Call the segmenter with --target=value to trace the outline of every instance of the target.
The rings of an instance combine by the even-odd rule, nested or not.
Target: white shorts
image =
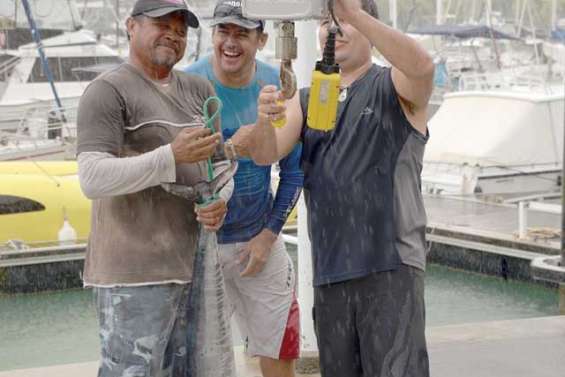
[[[298,306],[295,296],[295,274],[293,264],[286,250],[282,237],[279,236],[273,245],[270,255],[262,271],[252,277],[241,277],[240,273],[245,269],[247,263],[239,264],[239,255],[246,247],[247,243],[219,244],[219,259],[224,274],[226,290],[231,309],[231,314],[235,313],[235,318],[244,342],[246,353],[251,356],[264,356],[275,359],[295,359],[299,357],[299,319]]]

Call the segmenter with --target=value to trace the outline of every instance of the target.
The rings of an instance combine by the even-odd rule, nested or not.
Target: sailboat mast
[[[397,0],[389,0],[389,4],[390,20],[391,18],[393,28],[397,29],[398,27],[398,17],[397,4]]]
[[[436,0],[436,24],[438,25],[442,25],[443,23],[443,0]]]
[[[551,13],[551,31],[555,31],[557,27],[557,0],[552,0]]]
[[[47,78],[50,84],[58,110],[61,116],[61,119],[64,123],[65,121],[62,108],[62,104],[57,92],[54,82],[53,76],[43,49],[42,41],[33,16],[30,5],[28,0],[22,0],[22,2],[26,15],[30,28],[33,39],[36,44],[42,66],[43,71]]]
[[[119,48],[119,46],[120,40],[119,42],[120,36],[120,24],[119,20],[120,16],[120,0],[116,0],[115,6],[116,20],[116,48]]]
[[[485,4],[486,22],[486,23],[489,28],[492,27],[492,1],[490,0],[486,0]]]

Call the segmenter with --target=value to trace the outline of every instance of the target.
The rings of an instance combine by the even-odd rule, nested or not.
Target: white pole
[[[397,4],[397,0],[389,0],[389,6],[390,20],[391,18],[393,28],[397,29],[398,27],[398,15]]]
[[[525,3],[528,5],[528,13],[530,24],[530,28],[532,31],[533,44],[534,48],[535,56],[535,60],[536,64],[540,64],[540,56],[539,51],[537,47],[536,41],[537,39],[532,10],[531,6],[529,2],[529,1]]]
[[[551,29],[552,31],[556,30],[557,20],[557,0],[552,0],[551,15]]]
[[[295,30],[298,41],[297,52],[297,58],[293,66],[295,72],[297,77],[297,88],[310,87],[312,72],[315,67],[315,63],[318,58],[318,44],[317,35],[318,21],[297,21],[295,24]]]
[[[485,5],[486,7],[486,22],[487,26],[492,27],[492,2],[491,0],[487,0]]]
[[[518,36],[518,31],[520,22],[521,4],[521,0],[516,0],[515,5],[515,14],[514,27],[516,36]]]
[[[443,24],[443,0],[436,0],[436,24],[439,25]]]
[[[466,21],[470,23],[475,23],[477,18],[475,17],[476,13],[477,5],[477,0],[473,0],[472,3],[470,15],[469,19],[467,20]]]
[[[307,211],[303,196],[302,194],[298,204],[298,298],[300,305],[301,343],[301,357],[306,359],[312,357],[318,353],[316,339],[313,324],[312,312],[313,304],[313,287],[312,283],[313,279],[312,269],[311,248],[307,228]],[[296,34],[298,38],[298,45],[297,58],[295,66],[295,72],[297,75],[298,88],[310,86],[312,71],[318,58],[317,27],[317,22],[313,21],[300,21],[296,23]]]
[[[524,23],[524,19],[529,0],[524,0],[522,4],[521,5],[521,11],[519,23],[518,25],[517,36],[520,37]]]
[[[301,355],[309,357],[318,352],[316,338],[313,325],[312,310],[314,305],[312,264],[311,251],[311,246],[307,231],[307,210],[303,194],[298,203],[298,289],[300,308],[301,340]]]
[[[528,203],[521,200],[518,204],[519,229],[519,239],[523,240],[527,238],[528,232],[527,233],[528,225],[527,215],[528,209]]]

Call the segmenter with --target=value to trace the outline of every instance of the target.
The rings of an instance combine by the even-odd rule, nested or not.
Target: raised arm
[[[434,64],[428,53],[413,39],[399,31],[384,24],[364,11],[361,7],[360,0],[336,0],[336,16],[354,27],[365,36],[392,66],[392,79],[396,90],[401,100],[402,105],[406,114],[416,128],[423,132],[425,131],[425,125],[414,124],[414,120],[419,121],[422,113],[425,115],[426,108],[433,89]]]
[[[286,104],[278,102],[281,97],[280,93],[275,86],[265,86],[261,92],[258,101],[258,113],[257,122],[253,130],[252,137],[252,141],[248,147],[250,156],[257,164],[264,165],[269,165],[279,160],[289,154],[295,145],[300,139],[303,117],[298,93]],[[286,117],[286,124],[280,128],[273,127],[271,122],[280,119]]]

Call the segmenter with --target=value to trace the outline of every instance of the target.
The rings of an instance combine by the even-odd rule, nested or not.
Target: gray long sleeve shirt
[[[81,152],[78,157],[79,177],[82,190],[89,199],[98,199],[111,196],[123,195],[138,192],[150,187],[156,186],[165,183],[175,182],[176,176],[175,161],[171,146],[167,144],[144,154],[132,157],[118,158],[109,153],[101,152]],[[219,191],[219,196],[227,203],[233,192],[234,184],[232,179]]]

